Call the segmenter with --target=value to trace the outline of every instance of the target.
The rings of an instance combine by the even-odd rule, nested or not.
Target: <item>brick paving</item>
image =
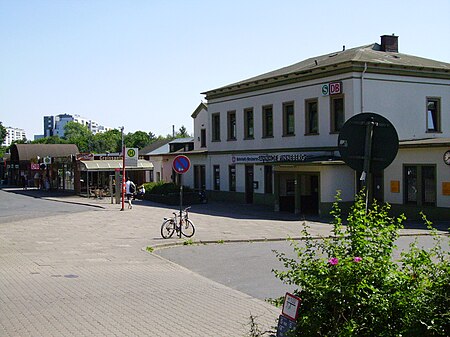
[[[0,224],[0,336],[225,336],[246,336],[250,331],[248,323],[251,315],[256,316],[261,329],[267,330],[274,326],[281,309],[212,281],[146,251],[146,246],[156,248],[160,245],[182,243],[184,239],[163,240],[160,236],[161,219],[177,209],[137,200],[132,210],[120,211],[120,205],[110,203],[109,199],[89,199],[72,196],[54,196],[50,194],[41,196],[54,201],[51,207],[58,207],[58,202],[82,203],[97,206],[80,213],[50,215],[38,218]],[[221,240],[268,240],[299,236],[302,222],[293,215],[277,214],[258,206],[207,204],[193,206],[191,215],[196,227],[195,241],[211,242]],[[329,235],[330,225],[318,222],[309,222],[314,235]],[[421,233],[415,229],[409,233]]]

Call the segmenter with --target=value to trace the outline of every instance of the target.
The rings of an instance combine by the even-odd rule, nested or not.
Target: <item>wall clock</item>
[[[445,163],[445,164],[450,165],[450,150],[449,150],[445,152],[443,158],[443,159]]]

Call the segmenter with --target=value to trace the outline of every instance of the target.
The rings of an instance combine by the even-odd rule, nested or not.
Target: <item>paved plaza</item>
[[[32,219],[13,221],[0,224],[0,336],[226,336],[246,336],[250,330],[250,315],[255,317],[262,330],[268,330],[275,325],[281,310],[265,302],[212,281],[146,251],[146,247],[156,248],[168,244],[184,243],[184,239],[163,240],[160,236],[160,226],[163,218],[169,216],[176,209],[144,201],[136,201],[132,210],[120,211],[120,205],[110,203],[109,199],[88,199],[75,196],[54,195],[36,195],[48,201],[48,215]],[[273,240],[299,236],[303,221],[290,214],[277,214],[261,207],[211,203],[192,206],[191,217],[196,227],[195,241],[211,242],[220,241]],[[60,207],[61,202],[91,204],[84,212],[52,215],[52,208]],[[329,234],[331,226],[325,223],[310,222],[312,234],[325,236]],[[424,233],[421,229],[410,229],[403,232],[409,234]],[[31,195],[39,191],[28,191]]]

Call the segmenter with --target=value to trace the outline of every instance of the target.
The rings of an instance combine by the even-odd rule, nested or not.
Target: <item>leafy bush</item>
[[[146,183],[144,185],[146,192],[146,194],[156,194],[163,195],[171,193],[179,193],[180,189],[180,186],[175,184],[176,183],[169,183],[162,181],[158,182],[154,182]],[[182,191],[188,192],[191,190],[189,187],[184,186]]]
[[[302,232],[305,236],[304,246],[291,242],[298,258],[292,259],[281,253],[276,254],[286,268],[285,272],[274,270],[275,275],[284,283],[298,286],[296,293],[302,300],[296,330],[290,333],[294,336],[446,336],[450,330],[449,300],[450,296],[450,271],[449,252],[443,252],[441,239],[428,221],[424,219],[435,241],[434,247],[428,251],[418,247],[417,239],[408,249],[402,253],[399,261],[392,261],[392,254],[399,231],[403,227],[404,215],[394,219],[387,215],[391,206],[374,203],[366,214],[365,205],[365,194],[360,193],[347,218],[347,223],[344,227],[338,203],[333,204],[333,237],[322,240],[316,240],[309,234],[307,225]]]

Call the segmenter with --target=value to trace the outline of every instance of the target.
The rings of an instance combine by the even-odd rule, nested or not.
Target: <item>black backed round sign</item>
[[[368,173],[381,171],[391,164],[397,155],[399,143],[398,139],[398,135],[394,127],[389,120],[379,114],[373,113],[360,113],[347,120],[341,129],[338,139],[338,148],[342,158],[345,163],[356,171],[364,171],[364,164],[366,147],[367,131],[370,124],[373,131],[371,139],[372,141],[371,147],[370,170]]]

